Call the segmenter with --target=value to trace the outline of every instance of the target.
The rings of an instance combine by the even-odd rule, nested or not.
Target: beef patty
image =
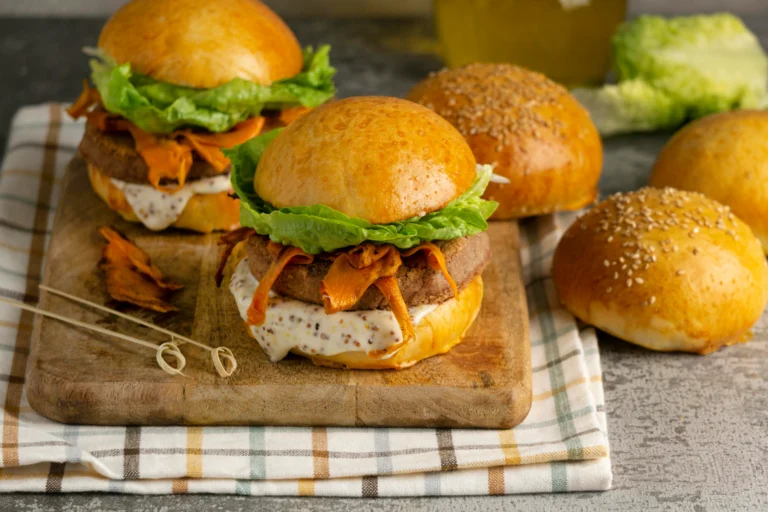
[[[79,147],[79,152],[87,162],[112,178],[127,182],[139,184],[149,184],[148,175],[148,166],[136,150],[134,140],[128,132],[104,132],[90,124],[86,124],[85,132]],[[213,166],[201,158],[193,150],[193,162],[187,177],[187,181],[216,176],[220,174]]]
[[[418,253],[403,260],[403,264],[397,272],[398,283],[405,302],[410,307],[427,304],[438,304],[452,297],[452,289],[440,271],[429,268],[423,255]],[[476,235],[447,241],[436,242],[445,256],[447,269],[458,287],[460,291],[475,277],[481,273],[490,259],[491,254],[489,238],[485,232]],[[311,303],[323,304],[320,289],[321,282],[330,268],[332,261],[327,258],[315,258],[314,263],[307,265],[287,265],[271,289],[278,294]],[[275,259],[267,249],[269,237],[254,235],[247,240],[246,252],[251,272],[257,279],[261,279]],[[378,289],[372,285],[352,309],[359,310],[387,308],[388,303]]]

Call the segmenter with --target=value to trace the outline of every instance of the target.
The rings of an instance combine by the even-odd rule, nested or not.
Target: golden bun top
[[[119,9],[104,25],[97,45],[120,64],[130,63],[134,70],[158,80],[178,85],[200,88],[212,88],[226,83],[235,78],[240,78],[264,85],[298,74],[304,65],[301,49],[292,31],[273,11],[257,0],[132,0]]]
[[[302,116],[282,131],[268,146],[258,166],[254,184],[255,193],[278,208],[321,204],[375,224],[395,222],[441,209],[468,189],[477,174],[475,158],[462,136],[446,121],[428,109],[406,100],[387,97],[353,97],[323,105]]]
[[[698,191],[730,207],[736,215],[747,223],[762,243],[764,251],[768,254],[768,143],[768,111],[735,111],[710,116],[694,121],[675,134],[663,149],[654,166],[650,181],[651,186],[669,186],[685,190]]]
[[[407,98],[433,110],[449,121],[465,136],[479,164],[496,164],[494,172],[510,179],[510,184],[491,183],[484,196],[501,204],[492,217],[500,219],[529,216],[565,209],[578,209],[592,202],[596,196],[603,156],[600,137],[588,113],[565,88],[539,73],[508,64],[477,63],[454,69],[446,69],[430,75],[411,90]]]
[[[569,228],[556,249],[553,260],[553,278],[562,303],[577,317],[621,338],[656,350],[707,353],[725,345],[745,340],[744,336],[761,315],[768,301],[768,267],[760,245],[747,225],[736,217],[728,208],[700,194],[670,189],[645,188],[636,192],[611,196],[586,213]]]

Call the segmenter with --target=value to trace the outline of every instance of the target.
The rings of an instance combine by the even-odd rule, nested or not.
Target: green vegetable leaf
[[[571,91],[579,102],[589,110],[592,119],[601,135],[608,136],[622,133],[674,128],[682,124],[686,116],[685,108],[680,103],[664,92],[649,85],[641,80],[628,80],[615,85],[608,85],[597,89],[581,88]]]
[[[477,175],[472,185],[459,197],[440,210],[426,215],[388,224],[373,224],[362,219],[350,217],[332,208],[322,205],[315,205],[277,209],[253,192],[253,182],[258,163],[267,146],[280,130],[273,130],[225,152],[231,163],[231,177],[233,188],[241,200],[241,225],[253,228],[261,235],[268,235],[272,241],[298,247],[311,255],[331,251],[367,242],[392,244],[401,249],[411,248],[425,241],[454,239],[479,233],[488,229],[487,219],[498,206],[497,202],[484,200],[480,197],[489,183],[492,173],[492,166],[478,166]]]
[[[625,132],[673,128],[688,120],[714,113],[736,109],[763,108],[768,104],[768,57],[755,36],[738,17],[725,13],[667,18],[656,16],[641,16],[621,26],[613,38],[612,62],[618,85],[589,90],[577,89],[577,96],[590,111],[602,135]]]
[[[245,119],[260,114],[263,109],[280,109],[298,105],[314,107],[332,98],[336,91],[332,80],[336,70],[329,63],[330,46],[322,46],[315,53],[308,47],[304,53],[304,66],[302,72],[295,76],[278,81],[266,86],[238,78],[215,88],[201,89],[179,86],[159,81],[132,71],[129,64],[118,65],[99,50],[95,54],[96,58],[91,61],[92,79],[102,98],[105,108],[130,120],[143,129],[152,133],[168,133],[184,126],[200,127],[213,132],[224,132]]]

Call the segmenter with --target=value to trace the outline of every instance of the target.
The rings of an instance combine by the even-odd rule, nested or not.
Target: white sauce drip
[[[112,184],[122,191],[127,201],[138,218],[148,229],[156,231],[165,229],[171,225],[178,219],[191,197],[196,194],[214,194],[231,190],[230,175],[227,173],[186,183],[181,189],[173,193],[167,193],[156,189],[150,185],[130,183],[111,178]]]
[[[270,293],[265,322],[259,326],[249,326],[250,332],[273,362],[284,359],[293,347],[308,353],[328,356],[346,352],[367,352],[386,349],[401,340],[402,333],[393,313],[388,310],[373,310],[345,311],[328,315],[321,306],[283,297]],[[235,298],[241,317],[246,321],[247,311],[259,281],[250,272],[247,259],[243,259],[238,265],[230,281],[230,289]],[[436,309],[438,305],[423,305],[409,309],[414,325],[418,324],[424,317]]]

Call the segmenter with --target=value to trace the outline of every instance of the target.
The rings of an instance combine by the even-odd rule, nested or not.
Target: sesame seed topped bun
[[[259,196],[278,208],[321,204],[375,224],[391,223],[440,210],[468,189],[476,176],[476,161],[465,140],[450,124],[430,110],[409,101],[387,97],[353,97],[323,105],[302,116],[281,132],[268,146],[258,165],[254,187]]]
[[[197,88],[212,88],[239,78],[266,85],[280,79],[293,76],[300,72],[303,64],[301,49],[294,35],[285,23],[262,2],[251,0],[132,0],[119,9],[104,26],[99,38],[99,47],[120,64],[130,63],[134,70],[160,81]]]
[[[749,228],[726,207],[700,194],[670,189],[645,188],[633,193],[614,195],[594,207],[569,228],[556,249],[553,260],[553,279],[561,300],[565,307],[578,318],[620,338],[654,350],[710,353],[725,345],[746,341],[749,330],[760,317],[768,301],[768,266],[759,243]]]
[[[669,186],[685,190],[698,191],[732,208],[735,214],[749,225],[762,244],[764,250],[768,255],[768,144],[768,111],[735,111],[708,116],[690,123],[671,138],[660,154],[654,166],[650,181],[651,186]]]
[[[412,89],[407,98],[433,110],[445,118],[463,134],[480,164],[496,164],[494,172],[509,179],[509,184],[491,183],[484,196],[501,204],[492,217],[498,219],[524,217],[560,210],[578,209],[595,200],[602,163],[602,146],[598,133],[587,112],[566,89],[541,74],[508,64],[492,64],[479,63],[432,74]]]

